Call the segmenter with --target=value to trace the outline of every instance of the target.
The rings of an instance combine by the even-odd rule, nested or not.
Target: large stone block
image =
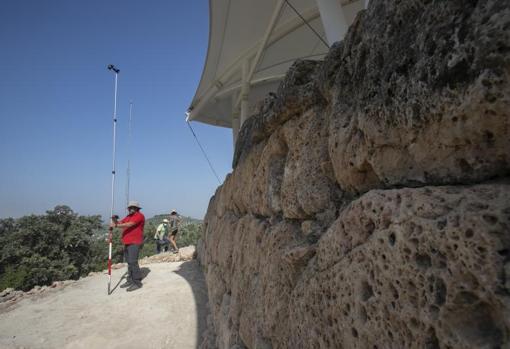
[[[386,1],[373,1],[369,10],[360,15],[343,42],[332,49],[318,75],[324,96],[330,103],[330,129],[329,146],[331,158],[338,183],[343,189],[358,193],[374,188],[436,184],[472,183],[510,174],[510,74],[510,11],[508,1],[503,0],[426,2],[422,1]]]
[[[371,191],[349,205],[319,242],[315,259],[311,261],[294,290],[289,304],[291,323],[291,348],[327,347],[367,348],[375,345],[384,348],[440,348],[495,348],[510,344],[510,292],[507,282],[510,259],[510,184],[495,184],[466,187],[431,187],[382,191]]]
[[[234,169],[211,200],[204,224],[204,237],[198,248],[199,259],[206,269],[214,334],[203,347],[244,348],[492,348],[510,347],[510,203],[510,136],[510,3],[505,0],[460,1],[372,0],[368,10],[360,12],[343,41],[333,46],[323,63],[303,61],[295,64],[280,87],[242,127],[235,150]]]

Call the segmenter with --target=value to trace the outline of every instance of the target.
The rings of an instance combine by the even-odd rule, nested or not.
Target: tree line
[[[93,271],[100,271],[106,268],[108,248],[106,241],[108,231],[106,226],[99,215],[83,216],[76,213],[69,207],[64,205],[60,205],[42,215],[29,215],[16,219],[10,218],[0,219],[0,290],[10,287],[26,291],[37,285],[49,285],[55,281],[76,279]],[[178,237],[178,245],[182,247],[187,245],[196,244],[201,234],[201,222],[193,221],[183,225]],[[153,236],[160,219],[150,219],[146,221],[144,236],[144,245],[142,249],[140,258],[154,254],[156,249]],[[114,238],[114,247],[112,253],[113,263],[123,262],[123,250],[120,238],[120,233],[115,233]]]

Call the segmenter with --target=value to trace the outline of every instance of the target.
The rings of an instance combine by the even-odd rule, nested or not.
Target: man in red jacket
[[[115,221],[111,223],[111,227],[123,228],[122,237],[122,242],[124,245],[124,259],[128,264],[128,275],[126,283],[123,284],[119,287],[124,288],[128,287],[126,291],[130,292],[136,290],[142,287],[142,275],[138,263],[139,252],[144,239],[144,229],[145,217],[140,211],[140,204],[136,201],[130,201],[128,205],[128,215],[119,222]]]

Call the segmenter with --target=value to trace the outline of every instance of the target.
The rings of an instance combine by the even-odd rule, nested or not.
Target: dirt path
[[[195,260],[186,262],[166,263],[144,265],[142,269],[146,275],[143,288],[131,293],[117,287],[109,297],[107,293],[107,274],[94,275],[80,280],[62,290],[21,300],[12,308],[0,314],[0,348],[177,348],[181,349],[196,348],[200,343],[202,334],[206,325],[206,309],[207,295],[202,273],[197,262]],[[113,270],[112,287],[116,285],[127,269]]]

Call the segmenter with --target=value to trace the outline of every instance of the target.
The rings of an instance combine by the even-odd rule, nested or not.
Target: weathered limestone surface
[[[239,343],[249,348],[256,348],[259,342],[271,344],[273,348],[368,348],[375,344],[382,348],[497,347],[509,341],[510,310],[510,185],[501,183],[469,186],[426,187],[415,189],[374,190],[349,204],[316,245],[309,239],[303,223],[293,220],[263,218],[248,214],[238,218],[229,214],[220,217],[209,210],[207,233],[201,262],[207,267],[206,277],[209,290],[210,304],[219,346],[227,348]]]
[[[206,274],[211,311],[209,335],[202,348],[510,348],[510,4],[507,0],[463,1],[371,0],[369,9],[359,14],[343,42],[336,44],[323,62],[296,61],[275,95],[269,96],[258,112],[243,125],[236,146],[233,171],[212,197],[205,220],[204,238],[196,249]]]
[[[509,87],[510,63],[509,47],[510,39],[508,1],[374,1],[368,13],[359,17],[343,44],[333,50],[324,65],[325,70],[322,74],[323,93],[331,102],[331,114],[329,148],[338,183],[346,189],[359,192],[383,186],[435,184],[479,181],[508,172],[510,157],[509,119],[510,99]]]

